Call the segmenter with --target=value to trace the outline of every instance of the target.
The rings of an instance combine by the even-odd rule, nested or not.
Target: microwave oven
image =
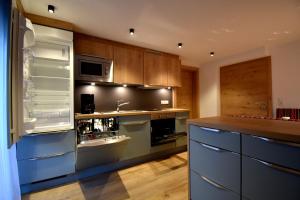
[[[113,61],[111,60],[105,59],[98,57],[80,55],[76,55],[75,59],[76,61],[76,66],[75,79],[79,81],[98,82],[113,82]]]

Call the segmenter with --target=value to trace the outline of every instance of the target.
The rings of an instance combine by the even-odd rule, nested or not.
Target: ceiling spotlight
[[[167,87],[168,90],[171,90],[171,87]]]
[[[48,5],[48,12],[52,14],[55,12],[55,7],[52,5]]]
[[[123,87],[127,87],[127,84],[123,84]]]
[[[132,36],[133,36],[135,31],[134,28],[130,28],[129,30],[129,34]]]
[[[183,46],[183,44],[182,43],[178,43],[178,48],[182,48]]]
[[[94,86],[96,85],[95,82],[93,82],[89,85]]]
[[[210,52],[210,56],[213,57],[215,53],[214,52]]]

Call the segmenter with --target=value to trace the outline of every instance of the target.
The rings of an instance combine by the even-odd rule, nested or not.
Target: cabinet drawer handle
[[[204,176],[201,176],[200,174],[200,176],[204,181],[217,188],[222,190],[226,190],[226,188],[221,185],[218,184]]]
[[[23,136],[30,137],[41,136],[45,135],[43,136],[58,134],[65,134],[70,132],[71,134],[72,130],[62,130],[60,131],[47,132],[45,133],[46,132],[37,133],[33,133],[25,135]]]
[[[199,143],[200,145],[208,149],[220,152],[224,151],[223,150],[219,148],[208,145],[201,143]]]
[[[144,121],[140,121],[132,122],[128,122],[120,123],[120,125],[128,126],[141,125],[145,124],[149,121],[146,120]]]
[[[32,158],[28,159],[31,161],[40,160],[47,159],[55,157],[63,156],[69,153],[70,153],[72,152],[68,152],[64,153],[59,153],[51,155],[44,156]]]
[[[204,127],[200,127],[201,129],[207,131],[216,132],[217,133],[221,131],[217,129],[208,128]]]
[[[274,143],[279,144],[286,145],[294,147],[300,147],[300,144],[289,142],[281,141],[268,138],[257,136],[252,136],[252,137],[265,141],[270,143]]]
[[[250,158],[266,166],[282,172],[291,174],[295,175],[300,176],[300,172],[296,170],[291,169],[279,166],[279,165],[272,164],[267,162],[252,158]]]
[[[178,117],[175,119],[182,120],[187,119],[187,117]]]

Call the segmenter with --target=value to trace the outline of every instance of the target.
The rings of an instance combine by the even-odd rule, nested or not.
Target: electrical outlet
[[[169,100],[161,100],[161,104],[164,105],[168,105],[169,104]]]

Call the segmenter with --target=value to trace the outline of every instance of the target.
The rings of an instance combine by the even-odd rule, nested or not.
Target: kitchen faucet
[[[120,106],[121,108],[122,106],[130,104],[129,100],[128,102],[121,103],[121,100],[118,100],[117,103],[117,112],[121,111],[120,110]]]

